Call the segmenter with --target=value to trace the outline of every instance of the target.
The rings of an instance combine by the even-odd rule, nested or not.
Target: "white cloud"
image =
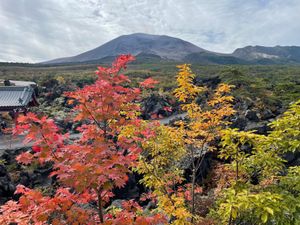
[[[300,22],[300,0],[253,0],[249,1],[237,0],[111,0],[0,0],[0,61],[16,61],[37,62],[65,56],[75,55],[96,47],[120,35],[141,32],[155,34],[164,34],[181,38],[191,42],[205,49],[218,52],[231,52],[236,48],[248,45],[300,45]]]

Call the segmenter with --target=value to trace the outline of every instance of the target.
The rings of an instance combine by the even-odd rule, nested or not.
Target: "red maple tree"
[[[59,187],[53,196],[44,196],[39,190],[33,190],[18,185],[16,193],[22,194],[18,202],[10,201],[1,207],[0,224],[8,224],[14,222],[20,224],[132,224],[154,224],[165,221],[163,217],[159,214],[148,216],[143,216],[141,207],[134,201],[124,202],[122,212],[108,213],[103,210],[113,195],[113,188],[125,186],[131,166],[134,166],[141,151],[141,143],[151,137],[151,130],[138,118],[140,109],[139,105],[140,89],[128,87],[129,78],[122,73],[128,63],[135,58],[130,55],[121,55],[109,68],[99,67],[96,73],[98,77],[94,84],[85,86],[81,89],[66,94],[76,105],[74,109],[75,116],[73,121],[79,121],[83,124],[77,130],[81,132],[78,139],[72,140],[69,134],[62,134],[53,120],[44,116],[40,117],[32,113],[19,117],[15,134],[26,134],[26,142],[34,142],[33,151],[24,152],[17,157],[18,163],[29,164],[33,161],[37,161],[41,164],[48,162],[53,163],[53,171],[49,176],[55,176],[59,183]],[[122,130],[126,130],[127,127],[135,127],[136,131],[129,139],[120,134]],[[153,87],[155,80],[149,80],[141,84],[144,87]]]

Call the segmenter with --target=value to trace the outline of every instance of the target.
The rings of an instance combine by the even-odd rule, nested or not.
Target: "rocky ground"
[[[45,193],[51,194],[54,190],[56,185],[55,179],[47,177],[52,170],[51,163],[43,166],[33,165],[29,168],[17,164],[15,158],[20,152],[30,150],[31,144],[23,145],[23,137],[13,137],[5,135],[0,135],[0,205],[11,199],[16,199],[19,197],[14,194],[15,188],[19,183],[31,188],[39,188]],[[270,128],[268,124],[281,114],[284,110],[280,104],[266,108],[259,99],[252,100],[236,98],[235,100],[234,107],[237,112],[235,115],[228,119],[232,122],[231,127],[243,130],[256,130],[257,133],[267,135]],[[152,94],[146,98],[143,104],[143,112],[142,117],[145,119],[159,119],[162,124],[166,124],[180,118],[184,118],[185,114],[180,111],[178,105],[168,98],[160,95]],[[50,95],[46,95],[45,100],[41,105],[40,110],[51,111],[55,112],[56,122],[65,130],[75,131],[77,125],[68,120],[64,120],[70,111],[70,106],[66,107],[66,99],[58,93],[56,97]],[[116,195],[112,204],[118,205],[119,199],[130,199],[139,197],[144,190],[144,187],[140,185],[138,181],[141,178],[135,174],[131,174],[127,185],[122,190],[115,190]],[[219,162],[213,154],[207,153],[203,162],[198,182],[200,183],[207,182],[207,177],[211,176],[212,167],[215,167]],[[290,165],[300,165],[300,155],[292,154],[286,154],[285,157]],[[204,196],[199,196],[198,201],[203,203],[203,205],[210,205],[213,201],[212,194],[207,190]],[[220,82],[218,79],[213,80],[199,81],[204,82],[213,88]],[[189,180],[190,168],[189,170],[190,161],[186,160],[184,165],[186,177]],[[207,214],[207,208],[198,208],[200,214]],[[54,102],[59,107],[54,108],[50,105]]]
[[[24,137],[13,137],[11,140],[11,136],[3,135],[0,138],[0,159],[1,163],[0,168],[0,203],[2,204],[9,199],[16,198],[13,193],[17,184],[22,184],[29,187],[36,187],[44,189],[47,191],[51,190],[51,186],[55,181],[47,176],[51,171],[51,165],[42,166],[42,167],[35,165],[31,168],[24,167],[16,163],[15,158],[20,152],[30,149],[30,143],[25,146],[22,142]],[[232,122],[232,127],[238,128],[241,130],[255,130],[261,134],[267,134],[270,129],[267,125],[281,113],[280,107],[274,110],[270,109],[262,109],[255,107],[255,103],[250,101],[246,102],[236,100],[235,107],[238,113],[230,119]],[[121,191],[116,189],[117,198],[137,198],[143,189],[138,183],[139,176],[135,175],[131,175],[127,186]],[[201,177],[204,179],[209,172],[214,160],[212,154],[207,154],[201,170],[202,172]],[[150,99],[148,103],[152,108],[149,112],[153,113],[153,112],[157,113],[167,104],[164,103]],[[179,118],[183,118],[186,114],[176,113],[159,120],[164,124],[168,123],[173,120]],[[287,154],[288,163],[300,163],[298,156],[291,154]],[[189,166],[185,165],[187,177],[188,179],[189,170]],[[151,100],[153,103],[156,101],[156,104],[151,105]],[[186,164],[191,163],[187,161]]]

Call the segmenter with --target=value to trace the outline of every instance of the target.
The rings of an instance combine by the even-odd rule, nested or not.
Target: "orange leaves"
[[[222,83],[217,87],[216,92],[219,93],[224,93],[222,94],[230,93],[232,88],[234,88],[234,85],[230,85],[223,83]]]
[[[129,201],[122,201],[122,210],[112,212],[106,215],[106,221],[103,223],[106,225],[150,225],[165,224],[168,222],[167,221],[164,215],[157,213],[153,215],[143,215],[143,208],[139,206],[136,202],[132,200],[127,200]]]
[[[22,153],[16,157],[16,160],[20,163],[27,165],[31,163],[34,157],[30,152],[24,152]]]
[[[2,215],[0,217],[0,224],[7,224],[16,223],[19,225],[25,225],[29,224],[29,215],[25,213],[23,213],[20,206],[17,202],[11,200],[6,203],[6,204],[1,206],[0,211]]]
[[[201,168],[202,160],[205,156],[206,152],[215,150],[215,146],[211,144],[221,135],[220,131],[225,128],[228,123],[225,119],[233,114],[234,112],[232,104],[233,100],[233,97],[229,95],[232,86],[225,84],[220,84],[216,90],[210,90],[206,87],[202,86],[199,87],[195,85],[193,80],[195,76],[191,70],[189,65],[186,64],[178,66],[179,70],[177,77],[178,86],[175,90],[175,97],[182,102],[182,109],[187,112],[187,122],[181,122],[178,131],[184,133],[185,143],[188,153],[192,159],[192,187],[191,193],[186,192],[186,198],[191,199],[191,210],[193,215],[195,212],[195,204],[194,197],[196,192],[195,188],[195,182],[198,170]],[[201,93],[203,93],[200,104],[197,100]]]
[[[24,194],[29,192],[27,191],[31,190],[22,185],[18,185],[16,188],[15,194]]]
[[[229,95],[232,87],[232,85],[223,84],[219,84],[216,90],[210,90],[206,87],[198,87],[193,84],[193,80],[195,76],[192,72],[189,65],[184,64],[179,66],[178,65],[179,71],[177,78],[178,87],[175,91],[175,95],[178,99],[178,100],[183,102],[182,109],[187,112],[187,117],[190,119],[188,124],[186,124],[186,143],[190,145],[191,144],[197,147],[203,148],[203,145],[212,141],[220,135],[219,131],[228,123],[225,118],[234,114],[234,110],[232,105],[233,97]],[[196,100],[198,95],[199,95],[206,90],[205,98],[200,104]],[[181,128],[185,130],[183,126]]]
[[[129,78],[122,73],[122,69],[126,69],[127,63],[135,59],[130,55],[122,55],[116,59],[110,68],[99,67],[97,72],[98,78],[95,83],[65,94],[70,98],[68,104],[74,105],[75,116],[74,121],[79,121],[82,125],[77,129],[81,134],[77,140],[70,140],[68,133],[63,135],[52,119],[38,116],[32,113],[19,117],[15,134],[26,134],[26,142],[33,142],[32,153],[26,151],[16,158],[20,163],[29,164],[34,160],[43,163],[49,161],[53,164],[53,171],[50,176],[55,176],[60,186],[52,197],[43,196],[41,192],[18,186],[17,193],[22,194],[18,203],[10,203],[3,207],[3,213],[0,217],[0,221],[5,221],[4,225],[16,221],[21,224],[99,224],[101,218],[99,214],[113,195],[112,190],[117,187],[122,187],[126,184],[131,167],[136,163],[142,150],[142,143],[156,135],[149,127],[138,118],[140,111],[139,101],[141,92],[139,88],[128,87]],[[158,214],[149,217],[141,216],[143,212],[140,206],[133,202],[129,202],[125,210],[112,216],[106,216],[103,210],[105,220],[104,224],[156,224],[164,218]],[[158,82],[150,78],[141,83],[142,88],[151,88]],[[92,202],[102,202],[95,208],[82,207],[82,204],[88,204]]]
[[[68,105],[70,105],[74,104],[75,100],[73,99],[69,99],[67,102]]]
[[[152,79],[154,78],[149,77],[151,78],[148,78],[142,82],[140,82],[140,86],[143,88],[152,88],[156,87],[154,85],[160,82],[157,82],[159,81]]]
[[[57,133],[59,130],[53,120],[48,118],[44,116],[40,118],[36,115],[32,113],[28,113],[27,116],[20,116],[18,119],[18,124],[15,129],[15,134],[25,134],[25,142],[34,142],[34,148],[33,146],[34,155],[37,156],[38,154],[44,158],[40,162],[48,161],[52,160],[54,150],[58,151],[59,148],[63,146],[63,140],[67,137]],[[20,158],[28,161],[30,155],[25,154]]]
[[[115,68],[120,70],[121,69],[125,69],[127,68],[127,64],[130,62],[135,60],[135,57],[132,55],[128,54],[126,55],[122,55],[118,56],[114,62],[113,62],[112,66],[113,70]]]
[[[206,89],[202,87],[198,87],[192,83],[195,76],[192,71],[189,64],[184,64],[182,65],[176,66],[180,69],[177,75],[177,81],[178,87],[174,90],[175,95],[178,99],[180,101],[184,103],[189,103],[189,102],[194,100],[197,95],[205,90]]]
[[[209,105],[213,107],[222,104],[229,104],[233,102],[234,98],[231,96],[229,94],[231,90],[231,89],[235,86],[222,83],[223,84],[218,85],[217,89],[216,89],[214,94],[212,98],[208,101],[208,105]]]

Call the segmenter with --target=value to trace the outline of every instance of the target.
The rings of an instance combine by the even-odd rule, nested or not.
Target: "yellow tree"
[[[170,223],[176,225],[184,225],[188,224],[191,217],[191,215],[186,206],[185,198],[186,194],[186,189],[183,184],[183,171],[179,165],[181,160],[186,154],[186,150],[184,147],[184,143],[182,134],[176,132],[175,128],[168,127],[163,125],[159,125],[159,123],[145,123],[141,126],[146,126],[152,130],[145,135],[150,137],[147,141],[142,144],[143,151],[140,155],[136,166],[132,169],[143,176],[141,183],[151,191],[150,195],[152,199],[154,198],[157,204],[156,210],[165,215],[170,219]],[[135,126],[122,131],[121,135],[128,137],[132,136],[137,130]]]
[[[203,86],[196,86],[193,82],[195,75],[188,64],[178,65],[179,70],[177,78],[178,87],[174,90],[175,95],[182,104],[182,110],[186,112],[186,122],[180,120],[178,131],[183,134],[185,144],[188,154],[192,161],[191,188],[191,193],[192,197],[191,202],[191,211],[194,217],[195,213],[195,186],[197,175],[203,161],[205,153],[216,149],[212,143],[220,136],[220,131],[229,123],[224,119],[234,113],[232,103],[233,97],[229,95],[232,86],[225,84],[220,84],[216,89],[212,91]],[[200,104],[197,103],[197,98],[203,95],[209,96]]]
[[[228,165],[236,171],[236,178],[231,184],[229,188],[224,189],[218,197],[216,205],[216,210],[211,210],[211,215],[217,219],[220,224],[238,224],[241,222],[249,224],[299,224],[300,218],[300,167],[296,166],[286,167],[285,160],[281,157],[287,152],[299,154],[300,148],[300,100],[298,100],[279,118],[270,124],[272,130],[267,136],[256,134],[253,132],[238,131],[237,129],[229,129],[222,131],[222,148],[219,153],[220,158],[231,161],[232,162]],[[247,145],[251,147],[251,153],[246,154],[241,146]],[[250,182],[254,176],[255,182]]]

